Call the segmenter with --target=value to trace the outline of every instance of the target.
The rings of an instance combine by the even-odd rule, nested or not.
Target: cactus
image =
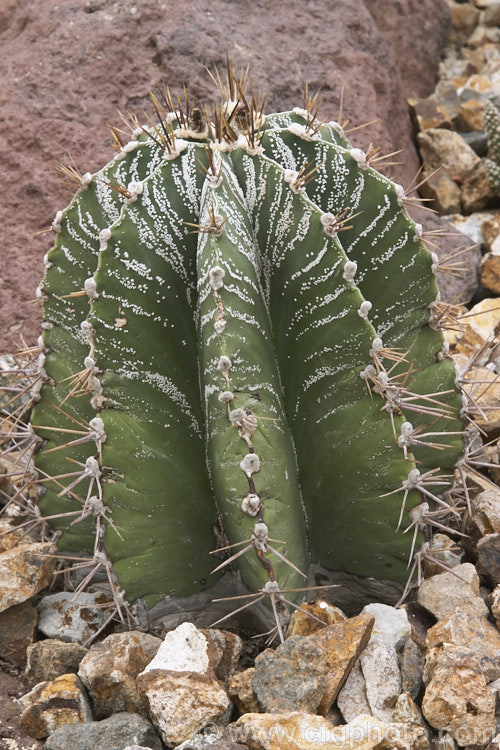
[[[166,595],[182,597],[210,586],[211,576],[232,561],[250,590],[272,594],[301,587],[309,561],[363,575],[403,582],[415,540],[403,533],[408,524],[407,509],[419,505],[410,522],[416,533],[422,529],[428,508],[421,498],[449,511],[440,494],[450,486],[450,471],[461,452],[461,400],[440,327],[442,316],[436,281],[437,258],[428,250],[422,228],[408,217],[406,192],[374,169],[380,158],[375,148],[366,154],[351,146],[340,124],[319,122],[311,97],[304,109],[264,116],[257,96],[231,73],[223,87],[223,101],[208,112],[166,95],[164,105],[153,97],[159,124],[133,128],[132,140],[125,144],[116,130],[117,155],[100,173],[77,175],[79,188],[70,205],[54,219],[55,243],[45,259],[46,275],[38,291],[44,318],[31,420],[40,443],[35,458],[43,492],[38,507],[59,535],[60,550],[89,553],[96,566],[111,571],[129,601],[142,597],[150,606]],[[213,526],[221,521],[229,558],[219,566],[209,554],[214,550]]]
[[[490,184],[495,193],[500,194],[500,112],[490,99],[485,105],[484,116],[484,120],[488,143],[489,154],[491,158],[487,159],[487,171]]]

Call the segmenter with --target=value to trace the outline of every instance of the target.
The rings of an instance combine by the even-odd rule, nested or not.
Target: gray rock
[[[475,165],[479,161],[478,157],[459,134],[453,131],[433,128],[420,132],[417,138],[424,165],[424,172],[429,173],[436,169],[440,168],[440,173],[449,177],[453,180],[463,178]]]
[[[45,639],[31,644],[27,650],[27,658],[26,675],[29,682],[34,685],[44,680],[52,680],[61,675],[71,673],[77,673],[79,665],[88,650],[78,643],[70,643],[55,639]]]
[[[49,736],[45,744],[45,750],[121,750],[128,745],[133,744],[146,747],[151,750],[162,750],[162,744],[150,722],[137,714],[125,713],[119,713],[99,722],[91,722],[81,725],[61,727]]]
[[[433,576],[423,582],[419,589],[417,597],[419,603],[429,611],[439,620],[446,618],[458,609],[462,611],[484,617],[488,616],[488,610],[483,600],[479,595],[479,579],[474,566],[470,563],[465,563],[454,567],[455,576],[452,572],[447,572]]]
[[[80,593],[73,602],[74,594],[70,592],[61,592],[44,597],[38,606],[39,614],[38,629],[49,638],[56,638],[61,640],[84,643],[100,629],[108,616],[104,609],[95,605],[101,604],[107,600],[103,594],[95,593]]]
[[[402,691],[401,676],[395,648],[381,641],[371,641],[360,656],[360,665],[366,685],[366,697],[371,710],[371,714],[382,721],[391,721],[393,717],[393,711],[398,697]]]
[[[478,565],[480,570],[491,579],[494,585],[500,584],[500,533],[488,534],[479,541],[477,546],[478,558]]]
[[[359,660],[354,665],[338,695],[337,704],[346,723],[349,723],[359,716],[364,714],[371,715],[371,710],[366,693],[366,683]]]
[[[403,648],[404,644],[411,634],[411,627],[409,623],[406,611],[403,609],[397,609],[388,605],[380,603],[372,603],[364,607],[362,612],[371,614],[375,617],[375,621],[371,635],[370,642],[377,640],[382,642],[394,648],[398,651]]]

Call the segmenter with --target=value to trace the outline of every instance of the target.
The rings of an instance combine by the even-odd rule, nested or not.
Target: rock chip
[[[409,99],[408,103],[413,122],[418,131],[434,128],[451,128],[451,120],[445,108],[433,97],[429,97],[425,99]]]
[[[346,680],[337,697],[337,704],[346,723],[348,723],[352,721],[362,714],[371,715],[372,711],[368,702],[366,691],[366,682],[361,667],[359,658],[353,666]]]
[[[45,750],[122,750],[132,742],[151,750],[162,750],[162,744],[151,723],[139,715],[128,713],[119,713],[99,722],[91,721],[83,725],[65,726],[61,727],[51,734],[45,743]]]
[[[480,160],[474,152],[456,132],[442,129],[429,129],[418,134],[417,138],[424,165],[424,172],[427,174],[439,168],[441,174],[448,176],[452,180],[462,180]]]
[[[411,628],[406,611],[381,603],[373,603],[366,605],[361,612],[373,615],[375,620],[370,639],[370,642],[377,640],[393,647],[398,651],[402,649],[405,643],[411,634]]]
[[[142,713],[146,711],[146,702],[137,690],[135,679],[138,675],[154,657],[162,642],[160,638],[137,631],[113,634],[93,646],[83,658],[79,666],[78,675],[87,689],[92,702],[95,719],[102,719],[119,712]]]
[[[382,721],[391,721],[393,716],[393,710],[396,704],[398,697],[402,691],[401,676],[396,652],[393,646],[383,641],[375,640],[369,643],[360,656],[360,664],[366,687],[366,695],[371,714]]]
[[[243,643],[242,639],[237,635],[231,632],[222,630],[208,628],[202,631],[209,641],[209,652],[216,652],[212,660],[215,677],[226,684],[234,672],[242,651]]]
[[[101,593],[80,593],[76,598],[72,592],[62,592],[45,596],[38,605],[39,615],[38,629],[49,638],[55,638],[60,640],[84,643],[97,632],[104,624],[108,615],[102,607],[96,606],[107,601],[106,597]]]
[[[490,489],[482,492],[471,499],[471,518],[475,526],[481,535],[500,532],[500,489]]]
[[[500,295],[500,253],[489,253],[483,257],[481,272],[481,282],[486,288],[488,290]]]
[[[387,726],[373,717],[364,715],[360,716],[349,724],[334,728],[324,717],[298,712],[289,712],[281,714],[246,714],[238,719],[233,729],[234,737],[252,750],[340,750],[370,750],[385,741]]]
[[[426,180],[419,189],[420,194],[426,199],[430,199],[428,206],[442,215],[455,214],[461,212],[461,193],[458,184],[449,176],[440,172],[432,172],[424,171],[421,178]]]
[[[138,691],[147,698],[151,719],[158,730],[167,746],[176,745],[187,740],[209,723],[215,723],[223,719],[230,706],[229,699],[221,684],[212,676],[201,672],[171,671],[153,669],[142,673],[137,679]]]
[[[492,211],[489,216],[485,218],[482,224],[482,231],[484,238],[484,243],[488,251],[496,254],[500,254],[500,244],[495,244],[495,250],[493,246],[500,237],[500,211],[496,211]]]
[[[466,37],[470,36],[476,27],[479,20],[479,10],[472,5],[468,4],[459,4],[455,2],[450,3],[451,20],[453,29],[462,33]]]
[[[484,102],[474,99],[470,99],[464,102],[461,102],[459,111],[456,118],[456,126],[458,130],[463,132],[480,131],[484,130]]]
[[[425,663],[425,659],[421,650],[412,638],[406,641],[406,642],[400,657],[401,678],[402,684],[402,690],[410,695],[413,700],[417,699],[423,686],[423,681],[422,677]]]
[[[433,536],[429,545],[429,556],[424,559],[423,566],[426,578],[443,572],[445,566],[448,568],[453,568],[460,564],[464,553],[461,547],[449,537],[442,533],[438,533]]]
[[[470,313],[461,319],[460,323],[463,328],[463,332],[458,341],[457,346],[457,351],[463,353],[468,357],[472,356],[479,349],[488,342],[494,340],[496,327],[500,324],[500,299],[496,298],[487,298],[482,300],[471,308]],[[486,359],[477,361],[484,366]]]
[[[422,704],[422,710],[425,718],[435,729],[448,731],[460,746],[474,745],[482,747],[488,743],[495,731],[495,702],[493,694],[488,688],[478,659],[472,650],[459,646],[444,644],[443,646],[430,648],[427,654],[424,675],[426,689]]]
[[[480,539],[477,545],[478,561],[478,569],[492,580],[494,585],[500,584],[500,533],[486,535]]]
[[[458,611],[437,623],[427,633],[427,643],[429,648],[450,644],[459,647],[466,647],[474,653],[478,660],[486,682],[490,682],[500,677],[500,633],[497,628],[485,619],[462,611]]]
[[[500,629],[500,585],[497,585],[492,593],[491,598],[491,612],[494,618],[498,628]]]
[[[53,639],[45,639],[31,644],[27,650],[27,656],[26,677],[32,686],[46,680],[51,681],[64,674],[77,673],[81,661],[88,650],[80,644]]]
[[[253,689],[259,702],[266,711],[271,704],[274,712],[290,710],[289,705],[307,705],[307,710],[325,715],[332,704],[357,658],[368,642],[375,618],[368,614],[361,614],[355,617],[326,627],[310,636],[305,637],[295,636],[286,641],[273,652],[268,650],[259,655],[255,662],[255,672],[252,682]],[[287,691],[283,691],[283,684],[287,684]]]
[[[56,560],[53,556],[57,554],[57,548],[55,544],[49,542],[37,543],[26,543],[20,542],[0,554],[0,613],[5,610],[28,599],[46,587],[51,582]]]
[[[38,617],[38,612],[29,599],[0,612],[0,657],[7,662],[18,667],[24,668],[26,664],[26,652],[35,639]]]
[[[301,610],[295,610],[292,615],[287,630],[287,638],[296,635],[306,636],[321,629],[325,625],[330,625],[347,619],[347,616],[343,613],[341,609],[323,600],[318,600],[314,602],[301,604]],[[323,624],[318,622],[318,618]]]
[[[88,722],[92,721],[91,710],[82,684],[76,674],[65,674],[51,681],[46,681],[38,684],[31,691],[20,698],[18,702],[21,709],[20,726],[27,734],[38,739],[46,737],[62,725]]]
[[[455,566],[454,570],[460,578],[449,572],[441,573],[423,581],[419,589],[417,597],[418,602],[434,615],[439,620],[444,619],[458,610],[482,617],[487,616],[488,610],[483,600],[479,595],[479,578],[474,567],[470,562]]]
[[[230,678],[228,686],[228,693],[230,698],[242,713],[257,713],[261,711],[261,707],[253,690],[252,685],[252,681],[255,671],[255,667],[251,667],[243,671],[236,673]]]
[[[470,213],[492,207],[498,206],[498,197],[492,187],[489,180],[487,167],[485,159],[479,159],[477,163],[473,165],[468,172],[460,177],[460,189],[462,209],[464,213]]]

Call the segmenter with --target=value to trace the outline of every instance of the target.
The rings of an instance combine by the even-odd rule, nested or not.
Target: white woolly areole
[[[80,326],[82,332],[86,338],[89,343],[93,338],[95,334],[95,330],[92,324],[88,320],[83,320]]]
[[[394,183],[394,188],[396,195],[397,202],[400,207],[403,207],[405,199],[406,199],[406,194],[404,189],[403,186],[397,183]]]
[[[93,456],[86,458],[85,467],[85,474],[96,479],[100,478],[102,474],[99,463]]]
[[[345,134],[344,130],[340,124],[336,121],[331,120],[328,124],[340,137],[345,138]]]
[[[245,474],[250,477],[255,473],[260,472],[260,460],[257,454],[253,453],[250,453],[245,455],[243,459],[240,463],[240,467]]]
[[[141,135],[143,135],[144,132],[142,128],[140,127],[138,127],[133,130],[132,135],[133,140],[138,140]]]
[[[225,270],[219,266],[215,266],[209,270],[209,278],[212,289],[215,291],[223,287],[223,280],[225,276]]]
[[[264,153],[264,147],[254,139],[254,143],[252,144],[250,137],[246,135],[240,134],[237,139],[236,146],[243,149],[248,155],[253,156],[258,156]]]
[[[51,321],[43,321],[41,324],[42,331],[43,330],[53,330],[55,324]]]
[[[306,120],[308,119],[309,115],[308,111],[305,109],[298,107],[294,107],[292,110],[293,113],[301,117]]]
[[[438,256],[435,252],[431,252],[432,264],[431,268],[432,268],[433,273],[436,273],[438,268],[439,261],[439,257]]]
[[[243,499],[241,508],[244,513],[251,516],[256,516],[259,511],[261,504],[260,498],[256,494],[252,493],[248,493]]]
[[[327,212],[320,216],[320,221],[323,227],[324,231],[327,236],[333,237],[337,235],[337,229],[336,218],[334,214]]]
[[[82,175],[80,183],[80,188],[83,190],[87,189],[92,180],[92,174],[89,172],[87,172]]]
[[[297,194],[303,193],[306,188],[302,185],[296,183],[299,174],[296,170],[288,169],[284,169],[284,179],[290,186],[293,192]]]
[[[237,426],[241,426],[246,416],[246,411],[242,408],[231,410],[229,414],[229,419],[232,425]]]
[[[51,226],[53,231],[57,233],[59,233],[61,229],[61,223],[63,215],[63,214],[62,210],[58,210],[56,214],[53,221]]]
[[[139,144],[140,143],[136,140],[131,140],[122,147],[118,153],[118,158],[123,158],[128,154],[132,152],[136,149]]]
[[[374,356],[373,355],[378,353],[383,347],[383,343],[381,337],[377,337],[373,340],[372,344],[372,348],[370,350],[370,355]]]
[[[108,227],[101,230],[99,234],[100,247],[100,251],[106,250],[108,242],[112,235],[111,229]]]
[[[99,417],[95,417],[88,423],[91,429],[91,433],[92,440],[97,443],[101,444],[105,442],[107,437],[104,428],[104,424],[103,420]]]
[[[309,141],[317,141],[320,137],[319,133],[310,133],[309,128],[299,123],[291,123],[288,128],[289,132],[298,137],[304,140]]]
[[[46,357],[45,353],[41,352],[38,356],[37,361],[37,368],[40,372],[43,369],[46,361]]]
[[[90,300],[95,299],[99,296],[96,290],[97,286],[95,279],[93,277],[87,278],[84,283],[84,288]]]
[[[414,487],[418,484],[421,474],[419,470],[415,468],[416,469],[413,469],[409,472],[408,477],[404,484],[406,484],[408,488],[412,488]]]
[[[127,187],[127,191],[131,194],[126,198],[125,202],[128,206],[137,200],[138,196],[142,194],[144,187],[143,182],[139,181],[131,181]]]
[[[263,522],[258,522],[254,526],[253,531],[253,535],[256,541],[263,543],[266,543],[268,539],[268,526]]]
[[[221,335],[224,331],[226,326],[226,320],[222,318],[223,319],[219,319],[214,322],[214,329],[217,335]]]
[[[50,260],[49,262],[48,254],[47,252],[44,256],[43,261],[45,270],[46,270],[50,269],[53,265],[53,264]]]
[[[205,178],[209,187],[213,189],[217,189],[221,184],[223,180],[223,176],[222,173],[217,174],[213,174],[210,169],[207,173]]]
[[[368,364],[360,373],[360,377],[366,380],[375,377],[377,373],[376,369],[373,364]]]
[[[164,153],[164,158],[167,160],[172,160],[176,158],[186,149],[188,145],[188,141],[180,138],[176,138],[174,148],[169,151],[166,149]]]
[[[352,157],[356,162],[361,169],[367,169],[369,166],[365,152],[358,148],[353,148],[348,151]]]
[[[353,261],[347,261],[344,267],[343,272],[343,276],[344,280],[348,281],[352,281],[355,277],[357,270],[357,263]]]
[[[46,346],[44,341],[43,336],[39,336],[37,340],[37,345],[39,349],[43,352],[47,352],[48,350]]]
[[[372,308],[372,303],[369,301],[364,301],[360,306],[358,310],[358,314],[361,318],[366,319],[367,319],[369,313]]]
[[[217,369],[223,373],[227,373],[231,369],[232,365],[230,358],[224,355],[222,355],[219,360],[218,362]]]
[[[219,393],[218,398],[221,403],[226,403],[224,404],[230,403],[233,399],[234,401],[234,393],[233,393],[229,391],[223,391]]]
[[[415,225],[415,232],[413,238],[414,242],[418,242],[422,239],[423,233],[423,228],[421,224],[417,223]]]
[[[84,360],[84,364],[85,368],[91,370],[95,370],[96,368],[96,363],[94,359],[90,356],[86,356]]]

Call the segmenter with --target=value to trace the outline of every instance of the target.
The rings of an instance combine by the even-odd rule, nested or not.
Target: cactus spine
[[[45,441],[35,460],[45,490],[39,506],[60,534],[60,549],[89,553],[114,575],[130,601],[142,596],[150,606],[164,595],[184,596],[210,585],[212,525],[221,518],[230,556],[250,589],[278,591],[301,586],[309,560],[362,575],[404,581],[412,541],[402,533],[407,523],[404,509],[420,502],[419,492],[445,505],[437,496],[451,483],[448,474],[461,452],[460,400],[441,332],[435,257],[427,250],[421,228],[407,216],[405,191],[371,167],[375,155],[352,147],[338,123],[319,123],[310,99],[305,109],[264,116],[253,93],[249,104],[242,84],[230,72],[222,103],[211,112],[174,107],[167,92],[165,108],[154,99],[160,124],[134,130],[130,143],[120,143],[116,158],[95,175],[83,175],[76,196],[55,221],[56,241],[46,258],[46,276],[39,289],[44,318],[38,378],[32,390],[34,431]]]

